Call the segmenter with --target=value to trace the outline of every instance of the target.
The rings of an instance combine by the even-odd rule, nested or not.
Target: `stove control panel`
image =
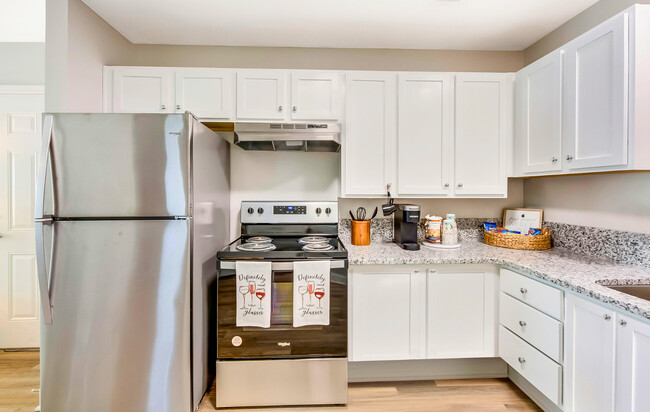
[[[338,223],[338,206],[337,202],[318,201],[311,202],[299,201],[265,201],[255,202],[243,201],[241,207],[241,223],[248,224],[256,223],[265,224],[283,224],[302,223],[306,224],[327,223]]]

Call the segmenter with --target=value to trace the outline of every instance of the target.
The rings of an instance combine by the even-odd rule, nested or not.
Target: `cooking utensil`
[[[382,205],[382,211],[384,216],[389,216],[395,212],[396,210],[396,206],[394,205],[394,201],[392,197],[391,196],[390,189],[391,185],[389,183],[387,186],[387,191],[388,203]]]
[[[366,214],[366,209],[363,207],[359,207],[356,212],[357,220],[361,221],[365,220]]]
[[[375,218],[378,212],[378,207],[375,207],[375,209],[370,219],[368,220],[371,220]]]
[[[350,209],[349,213],[351,217],[351,218],[354,222],[356,220],[351,210]]]

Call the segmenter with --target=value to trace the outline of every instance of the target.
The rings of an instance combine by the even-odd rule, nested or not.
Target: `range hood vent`
[[[293,151],[316,152],[340,152],[340,125],[335,123],[218,123],[206,122],[205,125],[221,135],[230,142],[246,150],[269,151]]]

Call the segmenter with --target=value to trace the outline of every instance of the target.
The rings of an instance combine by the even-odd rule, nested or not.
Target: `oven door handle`
[[[288,261],[286,262],[272,262],[272,271],[292,271],[294,261]],[[330,260],[330,268],[333,269],[345,268],[347,261],[345,260]],[[219,269],[223,270],[226,269],[235,269],[236,262],[234,261],[219,261]]]

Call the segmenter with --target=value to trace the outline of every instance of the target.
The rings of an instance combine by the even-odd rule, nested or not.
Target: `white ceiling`
[[[82,0],[132,43],[200,45],[294,47],[433,49],[491,50],[523,50],[598,0],[255,0]]]

